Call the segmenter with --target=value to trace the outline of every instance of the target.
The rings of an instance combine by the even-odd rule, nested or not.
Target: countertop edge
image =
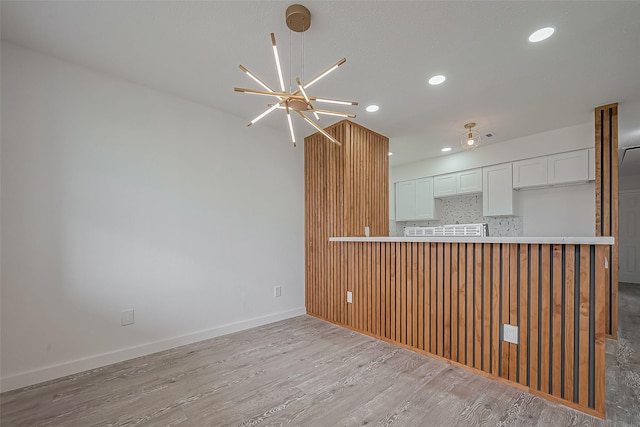
[[[600,245],[614,245],[614,237],[608,236],[598,237],[594,236],[574,237],[475,237],[382,237],[330,237],[329,242],[440,242],[463,243],[517,243],[540,244],[577,244]]]

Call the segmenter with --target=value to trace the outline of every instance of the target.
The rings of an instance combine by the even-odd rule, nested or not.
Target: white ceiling
[[[356,100],[361,105],[342,109],[357,114],[356,122],[391,138],[392,166],[442,154],[439,149],[447,144],[457,152],[464,123],[475,120],[481,132],[493,132],[490,142],[498,142],[557,128],[592,121],[594,107],[613,102],[620,102],[620,146],[640,145],[640,1],[562,2],[474,2],[328,1],[304,1],[312,14],[312,26],[304,35],[304,76],[307,80],[345,56],[348,62],[309,90],[314,96]],[[283,17],[287,6],[296,2],[263,1],[147,2],[140,1],[40,2],[3,0],[0,4],[2,39],[210,106],[250,120],[265,109],[268,98],[233,92],[233,86],[260,88],[237,68],[241,63],[276,88],[277,82],[269,34],[275,32],[286,78],[302,75],[300,54],[301,34],[289,32]],[[554,37],[535,45],[526,41],[531,32],[546,25],[557,28]],[[277,111],[256,125],[281,128],[285,142],[289,142],[284,115]],[[445,73],[447,81],[439,86],[427,85],[428,76]],[[314,130],[300,120],[294,123],[300,138]],[[377,113],[365,113],[365,107],[373,102],[381,107]],[[336,121],[323,118],[323,127]]]

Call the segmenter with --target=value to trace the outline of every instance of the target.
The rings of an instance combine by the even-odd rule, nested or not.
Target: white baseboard
[[[102,367],[119,362],[185,345],[260,326],[305,314],[307,310],[303,307],[295,309],[254,318],[205,330],[167,339],[139,345],[70,361],[0,378],[0,392],[8,391],[55,379],[85,371]]]

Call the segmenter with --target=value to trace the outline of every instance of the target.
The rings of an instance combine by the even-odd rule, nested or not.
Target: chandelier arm
[[[346,105],[351,105],[355,106],[359,103],[354,101],[349,101],[332,99],[324,98],[310,97],[311,100],[319,102]]]
[[[320,114],[336,116],[348,118],[354,118],[357,116],[354,114],[350,113],[338,112],[329,110],[312,109],[307,111],[316,113]]]
[[[342,59],[315,77],[309,82],[302,86],[306,89],[327,75],[346,62],[346,58],[342,58]]]
[[[251,72],[240,64],[239,67],[244,73],[250,77],[268,91],[271,92],[275,92],[272,88],[268,86],[265,82],[256,75]]]
[[[275,96],[279,98],[285,98],[305,100],[304,96],[298,95],[299,91],[295,91],[294,93],[277,92],[273,92],[255,89],[241,88],[235,87],[234,91],[243,93],[254,94],[264,95],[271,96]]]
[[[342,144],[329,134],[323,129],[314,122],[300,111],[296,111],[303,119],[317,130],[331,141],[338,145],[338,146],[342,146],[340,145]]]
[[[309,108],[309,109],[313,110],[314,108],[309,98],[304,89],[300,80],[297,76],[296,81],[296,82],[300,91],[303,95]],[[321,119],[315,111],[313,113],[315,118],[319,121]]]
[[[287,119],[290,132],[293,145],[296,146],[296,141],[293,127],[290,113],[290,109],[288,105],[289,104],[285,104],[286,112]]]
[[[250,126],[269,114],[276,109],[277,109],[280,104],[279,103],[271,106],[266,110],[247,124],[247,126]]]
[[[284,83],[282,71],[279,58],[275,37],[274,33],[271,33],[271,37],[274,56],[274,57],[276,64],[279,80],[282,92],[285,92],[285,88]]]

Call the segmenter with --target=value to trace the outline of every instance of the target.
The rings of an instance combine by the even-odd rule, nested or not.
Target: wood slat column
[[[609,266],[604,278],[607,283],[605,295],[606,302],[605,331],[608,336],[617,338],[618,320],[618,268],[619,264],[618,253],[618,134],[618,103],[595,107],[595,160],[596,182],[595,187],[596,213],[595,236],[612,236],[616,239],[614,245],[609,248],[606,256]]]
[[[329,245],[329,236],[364,236],[365,227],[370,227],[370,236],[387,236],[389,225],[389,193],[388,138],[344,119],[325,130],[341,142],[341,146],[332,143],[319,133],[304,138],[305,216],[305,301],[307,312],[328,320],[351,324],[354,320],[361,328],[379,322],[379,314],[368,311],[372,300],[378,302],[379,294],[366,294],[366,287],[372,281],[378,281],[368,270],[345,263],[346,254],[340,246]],[[365,292],[354,292],[354,304],[346,304],[346,291],[346,283],[354,283],[362,288]],[[379,254],[372,250],[362,262],[365,266],[376,261]]]

